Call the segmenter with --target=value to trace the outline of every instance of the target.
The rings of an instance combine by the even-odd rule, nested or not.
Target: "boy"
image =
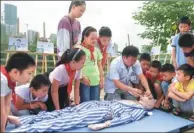
[[[162,92],[162,90],[160,86],[162,80],[162,76],[160,75],[161,63],[159,61],[155,60],[153,62],[152,60],[149,70],[146,72],[145,77],[147,78],[152,94],[155,100],[156,98],[157,100],[157,101],[155,105],[155,108],[159,108],[161,103],[164,98],[164,96]]]
[[[25,84],[30,81],[31,78],[35,69],[35,63],[34,59],[31,56],[26,53],[20,52],[13,54],[8,61],[6,65],[7,66],[1,66],[1,132],[5,132],[5,127],[7,119],[8,121],[8,116],[10,112],[10,109],[11,99],[12,97],[14,104],[16,99],[14,88],[15,90],[16,82],[17,82],[20,84]]]
[[[193,68],[194,66],[194,35],[191,33],[186,33],[182,35],[181,35],[179,39],[179,45],[184,53],[185,56],[187,60],[187,63],[191,65]]]
[[[43,110],[47,110],[47,108],[44,102],[46,102],[48,98],[48,91],[50,86],[50,82],[48,78],[44,75],[39,74],[41,75],[36,75],[32,80],[30,84],[29,86],[29,84],[16,87],[15,92],[16,90],[16,101],[15,108],[12,102],[11,110],[13,115],[18,116],[34,114],[36,114],[40,111]]]
[[[165,97],[162,103],[163,108],[168,110],[169,109],[171,108],[170,104],[171,102],[170,98],[169,100],[167,95],[168,89],[170,84],[176,82],[176,77],[175,77],[176,75],[174,66],[171,64],[170,64],[167,63],[163,65],[161,69],[162,77],[163,75],[163,80],[161,84],[161,86],[163,93]]]
[[[96,47],[100,49],[101,53],[103,56],[102,63],[102,67],[104,68],[108,57],[108,53],[111,47],[110,41],[112,36],[112,33],[109,27],[107,27],[103,26],[99,31],[99,38],[98,36]]]
[[[190,120],[194,121],[194,79],[192,78],[194,74],[194,69],[191,65],[187,64],[184,64],[180,66],[177,71],[177,78],[178,82],[174,83],[170,86],[168,96],[173,99],[173,106],[175,107],[173,110],[173,114],[178,115],[181,113],[179,112],[183,112],[187,113],[192,114]]]
[[[119,100],[123,99],[132,100],[136,99],[142,95],[142,91],[139,89],[133,87],[132,84],[133,83],[138,85],[140,80],[142,84],[146,91],[147,96],[153,97],[151,95],[151,94],[147,81],[142,71],[141,66],[138,60],[137,59],[139,52],[138,48],[137,48],[133,46],[128,46],[124,48],[122,52],[122,56],[120,56],[114,59],[111,63],[110,68],[106,77],[105,82],[105,91],[106,95],[105,96],[105,100],[112,100],[114,99]]]
[[[191,24],[191,22],[189,18],[185,16],[181,18],[178,23],[179,27],[179,31],[181,32],[174,36],[176,37],[173,38],[172,45],[172,58],[173,64],[176,70],[180,65],[181,65],[186,63],[186,59],[183,52],[180,48],[178,44],[179,36],[180,38],[181,34],[188,32],[189,32]]]
[[[147,53],[142,53],[139,59],[143,72],[144,76],[146,73],[146,71],[148,71],[150,66],[151,58],[149,54]]]

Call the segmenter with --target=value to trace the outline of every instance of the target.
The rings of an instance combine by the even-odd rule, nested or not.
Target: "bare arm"
[[[74,93],[74,98],[75,104],[79,104],[80,100],[79,94],[80,80],[75,80]]]
[[[118,80],[113,80],[113,81],[117,88],[118,88],[124,91],[130,91],[130,93],[133,89],[133,88],[129,86],[124,84]]]
[[[172,61],[175,68],[176,70],[177,68],[176,55],[176,47],[172,47]]]
[[[100,74],[100,87],[102,90],[104,83],[104,74],[101,61],[100,59],[98,62],[98,67]]]
[[[174,94],[183,99],[189,100],[190,99],[191,99],[194,94],[194,92],[180,92],[176,90],[172,92],[174,93]]]
[[[187,57],[186,59],[188,64],[192,66],[193,68],[194,66],[194,61],[191,57]]]
[[[60,109],[59,102],[59,98],[58,91],[60,83],[60,82],[54,79],[53,78],[53,82],[51,88],[51,94],[54,105],[56,110],[59,110]]]
[[[18,110],[21,110],[30,109],[30,103],[24,103],[24,99],[23,99],[19,96],[17,94],[16,99],[16,104],[15,105]]]
[[[185,102],[186,100],[186,99],[181,98],[174,94],[174,93],[170,91],[168,94],[169,97],[173,99],[181,102]]]
[[[146,90],[146,91],[150,91],[150,90],[146,77],[145,78],[144,74],[142,74],[138,75],[138,76],[143,86]]]
[[[5,127],[7,119],[7,115],[8,116],[6,112],[6,106],[5,101],[5,97],[1,97],[1,106],[0,104],[1,108],[1,132],[5,132]]]

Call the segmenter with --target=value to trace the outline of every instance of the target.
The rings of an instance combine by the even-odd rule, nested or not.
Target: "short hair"
[[[157,68],[160,72],[161,66],[161,65],[160,61],[155,60],[151,62],[150,67]]]
[[[14,53],[9,59],[5,67],[8,72],[9,72],[13,69],[16,69],[22,72],[24,70],[32,66],[35,66],[35,62],[33,58],[28,54],[24,52],[16,52],[18,53]]]
[[[140,56],[139,60],[141,61],[145,60],[146,61],[151,62],[151,58],[150,54],[146,53],[142,53]]]
[[[100,28],[99,32],[99,36],[102,37],[112,37],[112,32],[110,28],[108,27],[103,26],[103,27]]]
[[[190,80],[193,76],[194,74],[194,69],[191,65],[187,64],[184,64],[180,66],[179,67],[177,70],[183,71],[184,75],[186,76],[190,76]]]
[[[126,56],[126,57],[130,56],[137,57],[139,53],[139,51],[137,47],[133,46],[127,46],[123,49],[122,54],[122,56]]]
[[[174,73],[175,71],[175,69],[173,65],[168,63],[164,64],[161,68],[161,72],[170,72]]]
[[[194,44],[194,35],[191,33],[185,33],[181,35],[178,41],[179,46],[182,47],[189,47],[189,48],[193,46]]]
[[[191,20],[188,18],[190,17],[184,16],[180,18],[178,22],[178,24],[187,24],[189,27],[191,24]]]
[[[30,88],[31,87],[36,90],[42,89],[41,88],[43,85],[46,86],[50,87],[51,84],[49,79],[46,75],[40,74],[38,75],[36,75],[32,80],[30,84]]]

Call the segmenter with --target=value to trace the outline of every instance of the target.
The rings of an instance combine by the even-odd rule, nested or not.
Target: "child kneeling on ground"
[[[168,96],[173,99],[173,104],[174,108],[173,110],[173,114],[178,115],[182,112],[185,113],[191,114],[190,120],[194,121],[194,81],[193,77],[194,73],[194,68],[188,64],[184,64],[180,66],[177,71],[177,78],[178,82],[174,83],[170,86]]]

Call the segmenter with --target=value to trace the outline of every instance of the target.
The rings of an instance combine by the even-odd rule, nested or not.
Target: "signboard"
[[[28,51],[28,40],[25,38],[20,38],[10,37],[9,40],[8,46],[8,50],[12,50],[15,51],[13,50],[20,51]]]
[[[160,53],[161,46],[155,46],[153,47],[152,47],[151,51],[151,55],[159,55]]]
[[[37,43],[37,47],[36,52],[45,53],[54,54],[54,44],[50,42],[46,42],[38,41]]]

